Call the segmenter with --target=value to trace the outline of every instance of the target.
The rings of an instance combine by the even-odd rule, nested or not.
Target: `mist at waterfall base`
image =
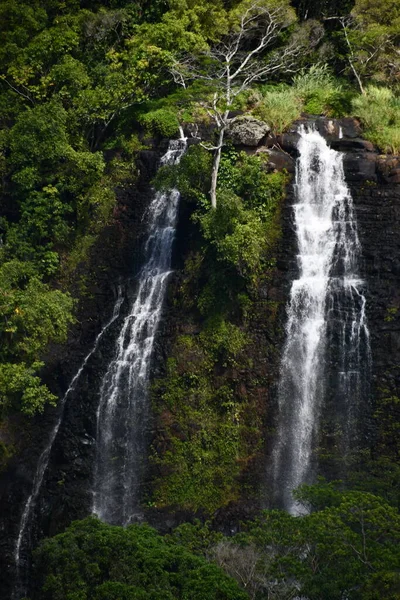
[[[364,283],[359,274],[361,251],[351,194],[345,181],[342,155],[329,147],[324,139],[315,129],[301,126],[298,147],[299,156],[296,169],[294,219],[298,248],[298,279],[293,280],[287,314],[286,339],[281,364],[278,398],[279,411],[272,460],[273,504],[299,515],[305,510],[293,497],[292,493],[301,483],[313,483],[317,469],[317,448],[319,427],[329,404],[331,412],[335,413],[337,445],[345,456],[357,442],[360,412],[367,399],[371,358],[366,312],[366,300],[363,293]]]
[[[175,189],[168,192],[156,192],[148,210],[149,229],[145,250],[144,265],[140,273],[136,298],[124,322],[117,340],[114,358],[110,363],[101,385],[100,400],[97,413],[97,435],[95,477],[93,500],[93,513],[110,524],[126,525],[140,517],[140,488],[147,449],[147,434],[149,418],[148,391],[151,357],[171,267],[172,247],[175,235],[179,198],[179,192]],[[186,139],[171,141],[167,152],[161,160],[161,165],[177,164],[186,150]]]

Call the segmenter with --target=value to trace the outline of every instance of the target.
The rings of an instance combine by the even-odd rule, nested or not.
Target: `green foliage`
[[[171,189],[175,187],[180,190],[183,197],[187,200],[196,202],[204,206],[208,206],[207,194],[209,187],[212,159],[211,154],[201,146],[197,145],[189,148],[188,152],[184,155],[179,164],[173,167],[166,166],[160,168],[154,181],[155,187],[159,189]]]
[[[39,167],[42,162],[62,159],[67,155],[68,142],[66,130],[67,113],[59,103],[53,102],[44,105],[40,105],[21,114],[10,133],[11,164],[20,169],[26,167],[34,165]]]
[[[342,84],[337,81],[327,64],[315,64],[310,67],[308,71],[303,70],[300,74],[295,76],[293,80],[293,93],[300,99],[303,104],[305,112],[313,114],[322,114],[336,116],[342,116],[337,109],[345,99],[345,91]]]
[[[3,263],[0,269],[0,326],[3,342],[0,358],[0,380],[1,394],[0,407],[3,414],[11,408],[21,410],[26,414],[31,415],[43,409],[45,402],[54,403],[55,398],[40,381],[37,372],[43,365],[38,359],[49,343],[65,341],[69,324],[73,321],[72,312],[73,302],[69,295],[57,290],[53,290],[38,278],[33,264],[14,260]]]
[[[203,523],[199,520],[196,520],[192,523],[184,523],[180,525],[170,534],[165,537],[175,543],[184,547],[195,554],[206,556],[209,555],[210,548],[221,541],[224,537],[222,533],[211,529],[210,522]]]
[[[244,600],[248,597],[238,586],[234,580],[225,575],[221,569],[169,540],[163,538],[147,525],[132,525],[126,528],[110,526],[92,518],[74,522],[64,533],[43,542],[35,553],[35,579],[37,583],[37,592],[32,598],[67,600],[75,599],[86,600],[176,600]]]
[[[303,69],[294,78],[291,86],[281,84],[274,86],[268,85],[260,87],[261,98],[256,100],[251,112],[270,124],[274,132],[278,134],[284,132],[296,119],[300,118],[302,112],[338,117],[342,116],[351,112],[351,101],[354,96],[354,92],[337,79],[333,74],[327,64],[316,63],[308,69]]]
[[[3,415],[12,408],[21,410],[21,412],[28,416],[33,416],[35,413],[42,412],[46,404],[55,404],[57,399],[41,381],[40,377],[37,376],[37,372],[45,364],[41,362],[35,362],[28,366],[24,363],[0,363],[0,414]]]
[[[2,348],[1,356],[4,360],[10,357],[34,360],[38,357],[50,341],[60,342],[66,339],[68,325],[71,321],[72,300],[69,295],[57,290],[53,290],[36,276],[32,265],[14,260],[3,264],[0,270],[1,306],[1,321],[0,325],[5,343]]]
[[[283,197],[286,180],[285,174],[281,173],[268,174],[265,169],[265,158],[261,155],[248,157],[244,152],[239,155],[228,150],[221,160],[217,209],[198,216],[204,237],[216,248],[218,259],[235,267],[241,276],[255,281],[268,257],[268,252],[273,249],[279,236],[279,227],[280,203]]]
[[[318,510],[302,517],[293,517],[281,511],[266,511],[261,518],[247,525],[247,531],[236,536],[221,547],[221,542],[216,546],[214,554],[217,561],[231,574],[235,573],[238,580],[247,581],[246,589],[258,598],[287,598],[294,594],[314,600],[334,600],[345,597],[351,600],[377,599],[384,598],[390,600],[398,599],[400,549],[400,514],[380,498],[369,493],[335,491],[333,487],[325,485],[320,491],[314,486],[303,489],[300,496],[306,502],[315,506]]]
[[[190,148],[178,166],[161,169],[156,179],[157,187],[179,187],[185,199],[198,204],[194,220],[200,230],[200,248],[187,259],[179,299],[185,311],[189,308],[202,315],[195,334],[180,336],[172,347],[165,377],[157,382],[153,395],[153,408],[158,420],[158,430],[164,434],[155,440],[152,461],[157,473],[151,502],[158,506],[180,506],[209,514],[239,497],[240,489],[239,477],[248,461],[258,453],[261,440],[260,424],[255,408],[238,394],[237,369],[242,369],[246,363],[246,349],[252,341],[251,333],[236,325],[238,316],[251,311],[252,300],[246,293],[250,288],[254,292],[263,273],[267,273],[273,261],[273,251],[280,234],[280,206],[287,177],[281,173],[268,174],[266,159],[262,156],[248,156],[227,147],[222,156],[219,181],[217,210],[210,210],[207,198],[211,160],[210,154],[198,145]]]
[[[236,497],[238,490],[238,482],[240,447],[240,406],[234,401],[231,386],[228,381],[221,380],[217,388],[213,382],[213,373],[219,364],[233,361],[244,347],[246,338],[234,325],[220,321],[218,325],[214,322],[209,324],[198,339],[186,336],[178,339],[173,352],[174,357],[168,360],[166,377],[158,382],[155,390],[158,396],[155,410],[166,419],[164,426],[168,433],[168,447],[159,452],[154,452],[152,459],[162,474],[155,483],[154,500],[158,506],[177,505],[195,511],[200,509],[210,514]],[[174,424],[169,421],[167,414],[174,415]]]
[[[268,123],[272,128],[275,133],[282,133],[292,122],[300,117],[302,109],[302,104],[299,98],[296,96],[291,88],[284,86],[280,86],[275,89],[270,86],[261,87],[262,99],[253,111],[253,114]]]
[[[397,49],[399,41],[400,21],[400,14],[397,0],[356,0],[351,14],[353,18],[353,26],[348,29],[348,37],[352,50],[350,58],[363,83],[372,80],[376,82],[397,85],[400,69],[400,62]]]
[[[179,123],[175,112],[169,109],[159,109],[157,110],[146,113],[139,118],[140,122],[149,130],[153,133],[157,133],[164,137],[169,138],[173,137],[177,132],[179,127]]]
[[[257,276],[260,271],[265,253],[268,230],[261,216],[255,211],[245,209],[242,201],[237,195],[221,192],[218,197],[219,201],[216,211],[210,211],[200,220],[205,239],[210,241],[216,249],[219,259],[236,267],[241,275],[250,279]]]
[[[207,174],[211,168],[211,159],[206,150],[198,146],[190,149],[179,165],[174,167],[165,167],[160,170],[155,183],[158,188],[178,187],[184,197],[190,200],[196,200],[200,208],[195,217],[200,224],[204,238],[214,246],[221,261],[235,267],[242,277],[253,279],[257,277],[267,255],[267,251],[272,249],[279,236],[278,220],[280,202],[283,196],[286,177],[281,173],[268,174],[265,169],[265,159],[262,155],[256,156],[248,156],[244,153],[239,154],[228,148],[223,154],[220,167],[218,199],[219,199],[217,211],[210,211],[206,195],[208,187]]]
[[[365,136],[378,146],[385,152],[396,154],[400,154],[400,99],[388,88],[378,88],[370,85],[366,90],[365,95],[358,96],[353,102],[353,110],[360,119],[365,127]]]

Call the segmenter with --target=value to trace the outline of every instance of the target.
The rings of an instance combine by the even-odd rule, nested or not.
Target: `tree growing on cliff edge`
[[[343,16],[329,17],[325,20],[335,20],[339,22],[342,28],[342,33],[347,49],[347,59],[352,73],[356,80],[362,96],[366,93],[365,84],[371,81],[381,84],[397,85],[400,77],[400,52],[399,48],[400,36],[400,5],[398,0],[356,0],[351,13]]]
[[[216,192],[221,153],[230,120],[230,112],[238,95],[247,90],[256,82],[264,81],[277,73],[294,71],[300,55],[305,51],[305,35],[296,33],[289,35],[289,31],[296,21],[296,15],[288,0],[245,0],[226,15],[226,33],[221,40],[206,51],[188,54],[174,62],[172,69],[175,82],[185,87],[191,82],[195,81],[204,83],[203,89],[210,100],[202,102],[217,128],[217,141],[215,145],[204,145],[207,149],[214,152],[210,192],[212,208],[216,208],[217,201]]]

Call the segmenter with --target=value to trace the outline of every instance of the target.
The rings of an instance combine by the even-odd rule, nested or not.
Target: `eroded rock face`
[[[46,383],[61,399],[89,351],[93,348],[94,340],[112,314],[118,286],[123,283],[123,293],[126,299],[121,309],[120,317],[107,332],[84,370],[74,391],[67,400],[62,421],[50,455],[49,462],[35,509],[33,526],[29,533],[32,547],[42,537],[58,533],[73,520],[83,518],[91,512],[93,467],[95,454],[96,412],[99,399],[99,388],[106,368],[115,350],[115,340],[135,289],[135,276],[142,263],[142,242],[146,223],[143,216],[152,196],[150,181],[156,171],[160,152],[144,151],[137,164],[141,174],[136,186],[120,190],[112,221],[102,233],[92,252],[89,264],[78,267],[77,282],[80,274],[88,282],[87,293],[79,305],[77,324],[71,331],[67,345],[52,348],[46,360]],[[22,512],[32,488],[32,483],[40,456],[46,446],[59,414],[59,408],[46,410],[44,415],[37,417],[31,424],[23,423],[23,443],[20,451],[10,462],[8,469],[0,476],[0,599],[10,600],[15,572],[14,550]],[[28,570],[30,558],[25,549],[22,554],[24,570]]]
[[[373,357],[372,404],[380,397],[382,388],[390,395],[400,397],[400,158],[383,156],[368,142],[362,139],[359,124],[353,119],[320,119],[314,120],[319,130],[331,146],[346,153],[344,163],[346,177],[353,195],[363,256],[361,272],[367,283],[367,311]],[[68,403],[59,436],[54,448],[40,501],[34,538],[55,533],[72,520],[86,516],[90,510],[92,469],[95,449],[95,413],[98,400],[98,387],[112,352],[118,326],[117,322],[93,358],[78,388]],[[54,391],[64,392],[103,323],[109,318],[115,298],[115,290],[121,277],[128,282],[126,294],[134,294],[134,282],[128,281],[140,263],[140,234],[139,222],[150,197],[149,182],[157,160],[157,153],[147,151],[142,157],[143,176],[136,190],[126,190],[120,198],[114,223],[101,240],[95,256],[97,267],[106,269],[92,289],[80,316],[81,323],[66,346],[57,350],[49,376]],[[257,407],[268,438],[268,429],[273,427],[274,397],[279,370],[279,354],[284,338],[285,307],[297,266],[292,213],[293,187],[290,183],[282,214],[283,237],[276,256],[276,271],[272,280],[260,291],[253,325],[257,341],[249,359],[253,365],[240,372],[243,395],[247,395]],[[2,565],[0,581],[0,598],[10,598],[10,585],[13,566],[12,552],[22,507],[29,493],[36,464],[55,419],[54,411],[50,411],[32,427],[25,451],[10,464],[10,471],[3,476],[0,515],[6,517],[0,526],[0,561]],[[249,152],[268,152],[270,169],[294,171],[298,136],[295,125],[287,134],[268,138],[269,126],[251,117],[240,117],[235,120],[231,134],[234,144],[248,147]],[[157,376],[168,355],[168,345],[174,335],[185,332],[186,314],[177,313],[173,300],[174,292],[179,286],[179,270],[191,248],[190,214],[181,215],[181,225],[178,235],[175,266],[177,271],[166,307],[156,347],[154,370]],[[238,521],[252,516],[259,506],[254,500],[251,506],[245,495],[234,505],[216,515],[218,523],[230,531]],[[249,484],[263,489],[266,459],[259,455],[245,475]],[[192,515],[175,511],[170,517],[167,528],[189,519]],[[153,523],[160,528],[168,521],[164,514],[154,515]],[[268,321],[268,313],[277,310],[277,317]]]
[[[235,145],[248,146],[257,146],[261,141],[270,131],[270,127],[264,122],[250,116],[239,116],[232,120],[229,126],[228,134],[227,134]]]

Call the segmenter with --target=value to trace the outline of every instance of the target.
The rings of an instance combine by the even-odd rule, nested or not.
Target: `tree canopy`
[[[67,600],[74,598],[82,600],[244,600],[248,597],[239,587],[236,582],[215,565],[162,537],[147,525],[132,525],[126,528],[110,526],[91,517],[83,521],[74,523],[62,534],[44,541],[35,553],[37,584],[33,598]]]

